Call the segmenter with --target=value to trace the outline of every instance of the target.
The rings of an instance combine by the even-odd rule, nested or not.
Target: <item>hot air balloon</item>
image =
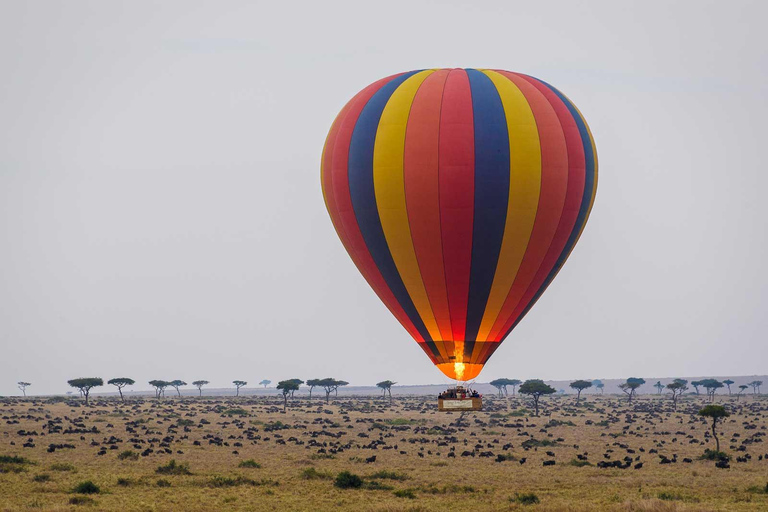
[[[558,273],[583,231],[596,195],[597,163],[594,140],[582,115],[568,98],[546,82],[520,73],[483,69],[430,69],[402,73],[376,81],[358,93],[343,108],[331,126],[322,154],[321,177],[325,204],[342,244],[372,289],[433,362],[449,378],[461,381],[474,379],[497,348],[533,306]]]

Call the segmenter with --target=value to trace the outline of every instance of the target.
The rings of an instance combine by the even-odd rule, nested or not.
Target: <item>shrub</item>
[[[390,485],[381,483],[377,480],[372,480],[364,483],[364,488],[368,490],[385,490],[389,491],[394,489],[394,487]]]
[[[55,471],[69,472],[73,472],[77,471],[75,466],[69,463],[54,463],[50,465],[50,470]]]
[[[130,450],[124,450],[117,456],[118,460],[132,460],[134,461],[139,459],[139,454]]]
[[[532,505],[540,503],[540,499],[538,497],[535,493],[526,493],[520,494],[516,493],[513,499],[514,502],[524,505]]]
[[[50,475],[45,473],[41,473],[41,474],[36,475],[32,478],[34,482],[43,483],[50,481],[51,479]]]
[[[399,481],[403,481],[408,479],[409,477],[404,474],[386,470],[381,470],[372,474],[367,478],[376,479],[386,479]]]
[[[231,487],[239,486],[244,485],[256,486],[256,481],[252,479],[245,477],[241,476],[233,477],[226,477],[217,475],[212,478],[209,482],[209,486],[214,488]]]
[[[90,480],[89,480],[78,483],[74,488],[72,492],[80,494],[96,494],[100,493],[100,488]]]
[[[247,460],[241,461],[238,465],[238,467],[243,468],[261,468],[262,466],[254,460],[253,459],[249,459]]]
[[[306,480],[325,479],[332,479],[334,478],[332,474],[326,471],[317,471],[314,467],[310,467],[303,470],[301,474],[301,477]]]
[[[119,486],[126,487],[131,485],[132,483],[133,482],[129,479],[120,477],[117,480],[117,485]]]
[[[397,497],[402,498],[412,499],[416,499],[416,495],[413,489],[400,489],[400,490],[396,490],[393,494]]]
[[[726,453],[714,450],[705,449],[704,455],[700,456],[700,460],[721,461],[729,461],[730,457]]]
[[[337,475],[334,484],[336,487],[344,489],[354,488],[358,488],[362,487],[363,483],[362,479],[357,475],[353,474],[348,471],[343,471]]]
[[[17,456],[0,455],[0,463],[5,464],[31,464],[31,461],[23,457]]]
[[[69,504],[76,505],[90,505],[96,503],[94,502],[96,501],[89,497],[85,496],[77,496],[70,498],[69,503]]]
[[[156,473],[160,474],[171,475],[191,475],[188,465],[183,463],[177,464],[174,458],[170,462],[163,466],[159,466],[156,470]]]

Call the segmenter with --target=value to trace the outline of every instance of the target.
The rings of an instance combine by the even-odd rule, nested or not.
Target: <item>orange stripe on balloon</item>
[[[407,124],[404,153],[404,173],[406,202],[411,235],[423,282],[441,335],[440,340],[452,340],[451,320],[447,294],[441,237],[438,171],[439,128],[442,93],[449,71],[441,70],[429,76],[421,85],[413,100]],[[435,343],[443,356],[447,358],[443,344]]]
[[[533,280],[541,265],[551,244],[558,226],[566,196],[568,175],[568,157],[564,134],[559,120],[553,108],[543,95],[532,86],[521,81],[518,85],[528,100],[537,123],[541,147],[541,191],[534,225],[525,255],[511,288],[489,336],[489,340],[501,341],[511,323],[510,318]]]

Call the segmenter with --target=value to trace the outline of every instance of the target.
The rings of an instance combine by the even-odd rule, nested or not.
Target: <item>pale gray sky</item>
[[[767,372],[768,235],[768,172],[762,150],[768,136],[768,43],[765,1],[517,2],[508,1],[138,2],[3,0],[0,11],[0,394],[16,394],[15,381],[30,380],[32,393],[64,392],[67,378],[86,376],[208,380],[217,387],[232,381],[335,376],[359,385],[390,379],[405,383],[447,382],[368,287],[343,250],[324,208],[319,181],[319,159],[325,136],[338,110],[357,90],[388,74],[426,67],[492,67],[528,73],[557,86],[579,106],[595,135],[600,163],[598,195],[590,221],[570,260],[542,299],[490,360],[481,377],[553,378],[748,374]]]

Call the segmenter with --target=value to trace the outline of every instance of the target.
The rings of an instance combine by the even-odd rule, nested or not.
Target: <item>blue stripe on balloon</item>
[[[375,140],[381,115],[393,92],[406,80],[419,71],[412,71],[395,78],[379,89],[369,100],[359,115],[350,141],[348,171],[350,192],[355,216],[368,249],[375,263],[393,294],[418,331],[428,343],[434,354],[439,354],[425,325],[418,313],[399,274],[386,241],[379,215],[375,194],[373,172],[373,160]]]
[[[564,264],[576,242],[579,235],[587,219],[592,198],[595,180],[595,156],[593,151],[592,142],[588,129],[581,116],[573,104],[558,90],[549,84],[539,79],[536,79],[547,87],[560,98],[571,114],[578,128],[584,149],[585,161],[585,184],[578,216],[567,242],[557,261],[537,292],[518,318],[501,339],[502,340],[513,330],[535,304],[553,280]]]
[[[468,69],[467,73],[470,81],[474,119],[475,176],[474,191],[474,211],[471,266],[465,342],[465,358],[471,356],[475,339],[481,324],[496,271],[506,222],[510,180],[510,163],[509,138],[505,112],[498,92],[490,78],[480,71]]]

